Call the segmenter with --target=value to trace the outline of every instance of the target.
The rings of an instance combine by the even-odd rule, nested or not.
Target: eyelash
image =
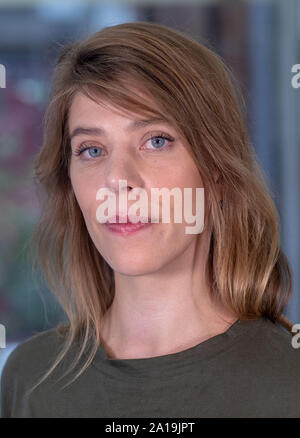
[[[167,145],[157,149],[152,149],[152,151],[159,152],[161,152],[170,147],[172,142],[174,141],[174,139],[167,135],[163,133],[160,133],[162,134],[152,136],[146,141],[147,143],[150,139],[151,140],[158,138],[162,138],[169,141],[170,143]],[[85,143],[82,143],[79,147],[75,149],[74,154],[74,155],[78,156],[86,150],[87,150],[95,146],[85,146]],[[101,146],[97,146],[96,145],[97,148]],[[96,157],[94,158],[98,158],[100,157]]]

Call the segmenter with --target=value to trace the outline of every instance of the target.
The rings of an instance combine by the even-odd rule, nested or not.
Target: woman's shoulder
[[[292,375],[298,376],[300,367],[300,334],[288,332],[285,328],[278,323],[271,320],[265,317],[262,317],[253,323],[247,322],[243,323],[250,328],[244,332],[245,336],[241,336],[239,345],[237,351],[243,359],[254,364],[261,369],[266,366],[271,371],[276,372],[276,370],[282,375],[285,370]]]
[[[292,352],[298,351],[300,356],[300,335],[296,333],[291,333],[278,322],[274,322],[268,318],[262,316],[260,319],[261,322],[257,333],[261,338],[263,342],[267,343],[275,348],[283,352],[294,351]]]
[[[63,337],[59,333],[57,328],[53,328],[38,333],[19,343],[12,351],[9,355],[4,365],[2,372],[2,378],[9,376],[22,376],[34,373],[38,373],[40,369],[49,366],[53,361],[57,355],[63,343]]]
[[[1,417],[23,416],[23,409],[29,405],[24,402],[25,394],[45,373],[52,366],[63,346],[63,338],[59,333],[57,328],[52,328],[36,334],[26,340],[19,343],[11,352],[5,362],[1,375]]]

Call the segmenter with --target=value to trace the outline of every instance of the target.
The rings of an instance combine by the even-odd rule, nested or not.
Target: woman
[[[230,72],[215,53],[182,33],[160,25],[143,22],[134,22],[107,27],[86,40],[68,45],[63,49],[56,66],[52,95],[46,117],[44,143],[36,162],[36,177],[42,189],[42,217],[33,238],[42,272],[68,316],[68,324],[40,333],[17,347],[11,354],[4,368],[2,380],[2,416],[7,417],[275,417],[300,416],[299,350],[292,347],[290,333],[292,324],[282,313],[291,294],[291,275],[288,262],[280,248],[277,212],[248,137],[239,101],[230,79]],[[152,188],[179,188],[204,189],[204,227],[201,232],[188,234],[186,230],[187,221],[164,223],[160,214],[158,223],[145,224],[135,231],[132,219],[119,208],[116,213],[128,224],[106,224],[98,220],[99,190],[104,188],[118,199],[123,195],[131,206],[135,188],[147,194],[147,207],[152,203],[150,193]],[[170,211],[179,210],[175,200]],[[127,182],[120,192],[120,180]]]

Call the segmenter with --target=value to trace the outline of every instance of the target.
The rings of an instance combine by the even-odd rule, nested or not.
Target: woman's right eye
[[[77,156],[81,155],[87,149],[90,156],[90,157],[95,158],[96,158],[102,155],[102,149],[101,147],[93,146],[88,146],[90,147],[84,146],[80,146],[79,148],[75,150],[74,154]]]

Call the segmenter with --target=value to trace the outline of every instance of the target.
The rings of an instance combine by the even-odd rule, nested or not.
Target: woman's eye
[[[88,152],[91,157],[98,157],[98,156],[102,155],[102,148],[98,147],[90,147],[86,149],[88,150]]]
[[[145,147],[144,149],[155,151],[165,150],[174,140],[174,139],[168,136],[161,134],[162,135],[152,136],[148,141],[147,139],[146,144],[150,142],[150,147]],[[82,144],[74,151],[74,155],[78,156],[82,154],[83,152],[87,151],[89,155],[90,158],[97,158],[103,155],[103,149],[102,147],[94,146],[88,146],[84,144]],[[168,144],[165,143],[168,142]]]
[[[167,136],[163,135],[158,135],[160,136],[154,136],[149,139],[146,143],[151,142],[151,146],[155,149],[159,150],[164,148],[168,146],[173,140],[173,139]],[[166,145],[166,141],[170,142]]]
[[[102,148],[100,147],[95,146],[92,146],[88,147],[80,147],[75,151],[75,155],[80,155],[85,151],[87,150],[90,157],[94,158],[98,157],[102,155]]]

